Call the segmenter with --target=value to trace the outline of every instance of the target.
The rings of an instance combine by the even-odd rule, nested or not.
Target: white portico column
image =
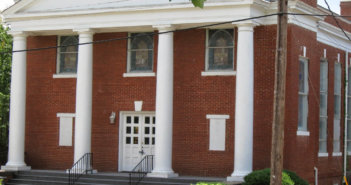
[[[74,157],[74,163],[78,160],[85,154],[91,152],[91,141],[92,119],[92,92],[93,58],[93,48],[92,44],[87,44],[83,45],[79,45],[78,52],[77,82],[76,93],[76,111],[75,134]],[[79,36],[79,43],[88,43],[93,41],[93,32],[88,29],[84,30],[78,30]]]
[[[157,73],[156,101],[156,125],[155,158],[155,166],[153,172],[147,176],[157,177],[161,177],[165,178],[178,176],[174,172],[172,168],[172,143],[173,121],[173,33],[169,32],[171,33],[159,34],[158,45]],[[160,33],[170,31],[172,30],[172,27],[168,25],[164,26],[165,25],[157,27]]]
[[[5,166],[2,167],[3,170],[30,170],[30,167],[26,166],[24,161],[25,141],[25,121],[26,99],[26,52],[14,52],[12,59],[11,89],[10,100],[10,107],[9,140],[8,161]],[[26,50],[26,35],[22,33],[13,33],[13,51]]]
[[[236,82],[235,113],[235,138],[234,171],[231,176],[226,179],[229,181],[243,181],[243,177],[252,171],[253,149],[253,105],[254,83],[254,54],[253,25],[251,24],[242,24],[238,25],[237,70]]]

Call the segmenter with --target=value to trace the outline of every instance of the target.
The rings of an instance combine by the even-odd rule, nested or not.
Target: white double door
[[[123,114],[123,154],[122,171],[130,171],[141,161],[144,156],[149,155],[154,155],[155,137],[155,114],[135,114],[132,113],[128,114]]]

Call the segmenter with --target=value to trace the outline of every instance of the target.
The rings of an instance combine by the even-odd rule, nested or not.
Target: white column
[[[254,83],[254,50],[253,46],[254,42],[253,37],[253,24],[243,24],[238,26],[237,68],[236,84],[235,111],[235,138],[234,171],[231,176],[226,179],[229,181],[243,181],[243,177],[252,171],[253,149],[253,105]]]
[[[26,166],[24,161],[25,141],[25,122],[26,100],[26,52],[13,52],[12,63],[11,85],[10,104],[9,143],[8,160],[6,166],[2,166],[2,170],[30,170],[30,167]],[[22,33],[13,33],[13,51],[26,50],[26,35]]]
[[[76,93],[76,109],[75,132],[74,159],[74,163],[81,158],[85,154],[91,152],[91,141],[92,119],[92,88],[93,66],[93,44],[87,44],[85,45],[79,45],[78,54],[77,80]],[[78,30],[79,36],[79,43],[88,43],[93,41],[93,33],[88,29],[84,30]]]
[[[173,121],[173,32],[169,32],[171,33],[160,34],[158,41],[158,48],[157,71],[156,101],[156,125],[155,158],[155,166],[153,172],[147,176],[157,177],[161,177],[165,178],[178,176],[174,172],[172,168],[172,143]],[[169,31],[173,30],[171,26],[167,25],[168,26],[159,26],[157,27],[160,33]]]

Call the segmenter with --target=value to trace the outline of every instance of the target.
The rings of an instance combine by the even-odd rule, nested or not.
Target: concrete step
[[[48,185],[68,185],[68,174],[64,171],[57,171],[35,170],[25,171],[17,172],[14,179],[10,180],[7,184],[12,185]],[[125,185],[129,185],[129,173],[97,173],[95,174],[86,174],[80,177],[80,178],[76,184],[79,185]],[[217,182],[222,182],[226,179],[222,178],[214,178],[192,177],[187,177],[165,178],[156,178],[146,177],[138,184],[143,185],[184,185],[195,184],[200,181]]]

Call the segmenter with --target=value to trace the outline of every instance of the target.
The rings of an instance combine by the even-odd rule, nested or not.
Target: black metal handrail
[[[83,174],[88,174],[88,172],[93,173],[93,167],[92,169],[93,163],[93,154],[91,153],[87,153],[81,157],[77,162],[73,164],[72,168],[68,170],[69,175],[68,182],[69,180],[69,185],[74,185]]]
[[[142,180],[147,174],[148,173],[152,172],[154,165],[154,155],[146,155],[134,168],[130,173],[129,171],[129,185],[131,185],[133,184],[133,180],[135,180],[135,185],[139,184]]]

